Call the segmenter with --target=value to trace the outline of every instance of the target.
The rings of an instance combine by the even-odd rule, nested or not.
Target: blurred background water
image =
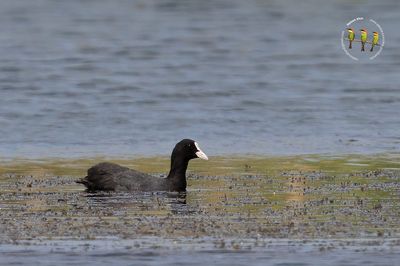
[[[175,143],[182,138],[194,138],[208,154],[264,154],[273,155],[313,153],[367,153],[400,151],[400,75],[399,32],[400,2],[396,0],[378,1],[303,1],[221,0],[211,1],[189,0],[113,0],[71,0],[67,1],[45,0],[1,0],[0,6],[0,157],[66,157],[102,155],[148,155],[168,154]],[[385,33],[386,42],[382,53],[373,61],[356,62],[346,56],[341,47],[341,33],[349,20],[360,16],[374,19],[381,25]]]

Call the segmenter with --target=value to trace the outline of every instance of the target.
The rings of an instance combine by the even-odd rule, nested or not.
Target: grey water
[[[394,249],[378,247],[351,247],[344,250],[340,247],[319,248],[320,242],[311,243],[300,245],[295,241],[279,240],[268,241],[268,245],[264,247],[237,250],[219,249],[207,244],[195,242],[190,244],[168,240],[159,241],[156,248],[146,247],[146,243],[157,243],[158,239],[130,240],[117,241],[104,239],[106,240],[78,241],[65,240],[61,242],[56,240],[39,242],[34,245],[4,245],[0,253],[1,260],[0,265],[80,265],[84,264],[107,265],[113,264],[118,265],[202,265],[206,264],[215,265],[248,265],[249,261],[253,265],[290,266],[329,265],[341,266],[360,265],[380,265],[385,266],[398,265],[398,249]],[[167,248],[161,246],[168,244]]]
[[[316,153],[396,153],[400,151],[400,57],[398,46],[400,35],[398,28],[400,17],[400,2],[395,0],[379,1],[275,1],[249,0],[187,1],[169,0],[135,1],[119,0],[111,1],[1,0],[0,6],[0,157],[72,157],[102,155],[114,156],[137,155],[150,156],[169,153],[174,144],[182,138],[194,138],[211,154],[261,154],[274,155]],[[341,33],[351,19],[361,16],[373,19],[381,25],[385,35],[386,43],[380,55],[373,60],[354,61],[345,54],[341,46]]]

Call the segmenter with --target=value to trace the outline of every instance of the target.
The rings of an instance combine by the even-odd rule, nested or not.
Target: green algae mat
[[[169,169],[169,157],[145,158],[114,158],[52,159],[32,160],[22,159],[4,160],[0,165],[0,242],[5,243],[23,240],[81,239],[90,240],[106,237],[116,237],[120,239],[134,239],[142,237],[156,237],[169,238],[173,237],[194,238],[210,237],[214,239],[251,238],[320,239],[388,239],[400,246],[400,155],[394,154],[360,156],[356,155],[336,156],[313,155],[286,157],[261,157],[255,156],[211,157],[209,161],[194,160],[190,162],[188,174],[188,191],[184,193],[86,193],[83,186],[75,183],[78,178],[84,176],[87,168],[96,163],[107,160],[164,178]],[[226,245],[222,240],[218,245]]]

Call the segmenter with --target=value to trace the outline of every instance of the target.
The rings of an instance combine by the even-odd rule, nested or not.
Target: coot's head
[[[206,154],[201,150],[198,144],[198,143],[193,140],[189,139],[184,139],[177,143],[172,153],[172,157],[178,157],[183,158],[187,160],[190,160],[196,158],[200,158],[205,160],[209,160]]]

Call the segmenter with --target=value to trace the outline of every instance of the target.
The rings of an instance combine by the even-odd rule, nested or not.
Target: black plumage
[[[162,178],[156,177],[112,163],[105,162],[97,164],[89,169],[87,176],[77,181],[77,182],[85,185],[88,191],[186,191],[186,172],[189,160],[196,158],[201,158],[207,160],[208,158],[201,150],[195,141],[189,139],[185,139],[176,144],[171,155],[171,168],[167,178]]]

